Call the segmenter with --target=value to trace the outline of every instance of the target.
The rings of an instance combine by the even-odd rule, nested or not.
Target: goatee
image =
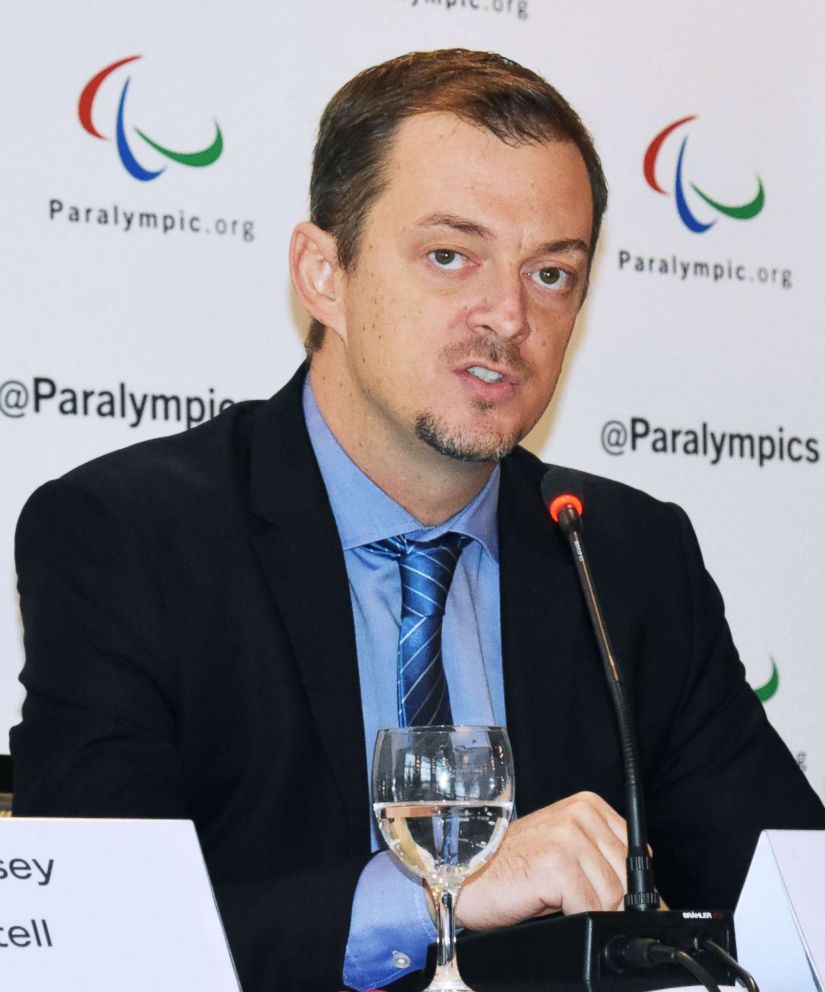
[[[422,413],[417,416],[415,423],[415,432],[417,437],[441,454],[456,460],[479,463],[497,463],[513,451],[521,438],[521,433],[516,431],[506,434],[493,430],[463,430],[450,427],[443,419],[431,414]]]

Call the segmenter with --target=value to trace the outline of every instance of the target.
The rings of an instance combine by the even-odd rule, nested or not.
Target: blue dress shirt
[[[455,724],[505,725],[500,626],[497,509],[500,470],[496,467],[484,488],[466,507],[440,526],[426,527],[379,488],[352,461],[338,443],[323,418],[313,396],[308,375],[303,394],[303,409],[311,442],[327,490],[343,548],[353,610],[365,737],[365,757],[369,774],[375,737],[380,728],[397,725],[396,700],[396,664],[401,604],[401,582],[397,562],[365,550],[364,545],[403,533],[415,539],[430,540],[455,530],[473,539],[462,552],[448,597],[442,634],[443,656]],[[343,976],[347,985],[360,990],[387,984],[424,965],[427,945],[435,939],[435,931],[428,911],[422,883],[410,878],[386,850],[374,857],[361,874],[355,894]],[[367,808],[374,851],[383,846],[371,809]]]

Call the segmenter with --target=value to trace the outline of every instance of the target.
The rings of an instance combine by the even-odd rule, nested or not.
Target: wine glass
[[[491,858],[503,837],[513,809],[514,776],[509,738],[504,727],[478,726],[419,726],[380,730],[377,736],[372,768],[373,807],[381,832],[391,852],[410,870],[425,880],[435,903],[438,938],[436,972],[426,992],[471,992],[458,973],[455,957],[455,907],[463,882]]]

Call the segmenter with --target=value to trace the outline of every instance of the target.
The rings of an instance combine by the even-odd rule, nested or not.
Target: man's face
[[[385,186],[364,221],[356,264],[345,278],[344,339],[348,403],[362,436],[371,443],[416,450],[424,446],[452,459],[493,462],[507,454],[536,423],[552,397],[586,284],[592,221],[591,190],[583,159],[573,144],[565,141],[513,147],[450,114],[428,113],[409,118],[399,129],[388,156]]]

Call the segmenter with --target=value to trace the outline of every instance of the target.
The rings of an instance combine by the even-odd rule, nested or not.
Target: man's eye
[[[571,282],[572,277],[568,272],[558,267],[552,266],[548,266],[529,273],[529,277],[538,285],[545,288],[568,288]]]
[[[446,249],[437,249],[428,253],[428,256],[438,267],[446,269],[455,269],[460,268],[464,261],[464,257],[457,251]]]

